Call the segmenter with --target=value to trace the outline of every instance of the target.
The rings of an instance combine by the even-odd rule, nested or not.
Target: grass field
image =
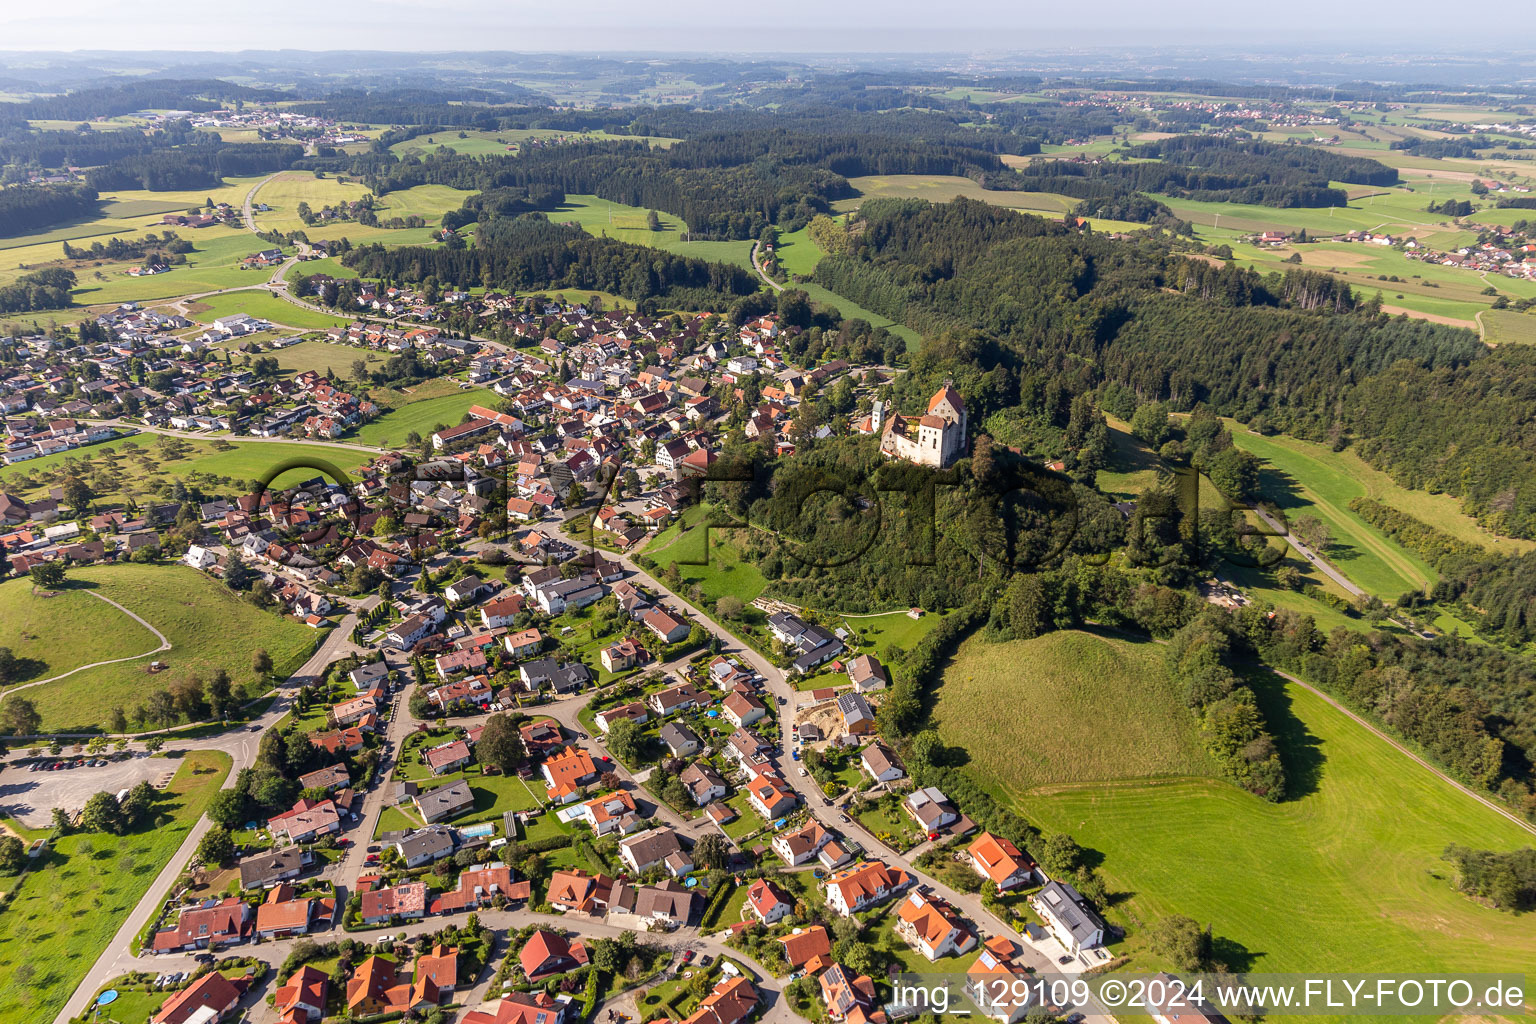
[[[0,1021],[13,1022],[51,1020],[107,946],[131,909],[136,905],[179,846],[229,772],[231,759],[219,752],[197,751],[186,754],[167,791],[156,800],[154,825],[127,836],[75,835],[62,838],[40,867],[17,879],[0,879],[0,890],[16,893],[0,918]]]
[[[484,388],[473,388],[444,396],[410,403],[383,413],[357,430],[355,438],[360,443],[388,447],[400,447],[406,444],[407,435],[414,432],[426,438],[440,424],[448,426],[458,425],[470,406],[478,404],[494,405],[496,395]]]
[[[729,594],[748,604],[766,589],[767,581],[755,565],[743,560],[740,551],[731,541],[733,531],[692,526],[661,547],[647,546],[646,553],[662,566],[677,562],[683,579],[683,592],[697,582],[706,599],[712,602]],[[705,561],[707,555],[708,565],[686,563]]]
[[[1216,768],[1202,749],[1197,722],[1163,667],[1161,646],[1081,632],[1056,632],[1031,640],[997,644],[974,638],[964,643],[945,670],[933,716],[944,743],[966,749],[970,769],[1016,801],[1038,786],[1056,783],[1217,775]]]
[[[844,318],[864,319],[873,326],[885,328],[905,341],[908,351],[914,351],[921,346],[921,336],[914,330],[867,309],[818,284],[805,283],[793,286],[805,291],[812,300],[837,309]]]
[[[1357,526],[1347,531],[1334,530],[1336,536],[1358,533],[1360,529],[1374,531],[1346,509],[1349,500],[1361,494],[1392,506],[1462,540],[1503,552],[1522,552],[1536,549],[1536,542],[1498,537],[1479,527],[1474,519],[1461,511],[1458,500],[1452,496],[1407,489],[1395,483],[1387,474],[1369,465],[1350,449],[1334,453],[1330,447],[1281,435],[1263,436],[1252,433],[1238,423],[1227,421],[1236,445],[1262,458],[1306,489],[1320,516],[1326,511],[1335,518],[1350,517]],[[1401,558],[1413,557],[1397,548],[1398,556],[1385,556],[1401,574]],[[1338,567],[1353,578],[1349,558]],[[1382,534],[1374,533],[1381,542],[1390,544]],[[1343,510],[1342,516],[1331,511],[1335,508]],[[1372,546],[1365,540],[1358,541],[1364,547]],[[1284,487],[1283,478],[1274,482]]]
[[[161,231],[160,219],[164,213],[184,211],[194,206],[202,207],[206,198],[215,203],[226,202],[239,207],[248,190],[260,177],[226,179],[225,185],[210,190],[157,192],[142,190],[124,190],[101,194],[103,205],[99,216],[32,234],[0,238],[0,249],[4,250],[60,241],[99,238],[103,240],[115,234],[123,237],[146,230]]]
[[[310,310],[276,296],[264,288],[209,296],[199,301],[206,309],[196,314],[196,319],[205,323],[237,313],[247,313],[279,325],[298,329],[321,330],[336,326],[346,326],[350,320]]]
[[[1477,316],[1484,340],[1490,344],[1515,344],[1536,345],[1536,315],[1509,310],[1490,310],[1481,311]]]
[[[191,451],[186,457],[170,461],[164,459],[153,435],[147,433],[0,468],[0,482],[23,497],[35,494],[75,473],[91,485],[100,504],[128,499],[164,498],[173,479],[201,482],[220,493],[230,494],[247,487],[246,481],[263,479],[273,468],[298,459],[321,460],[348,474],[368,461],[367,453],[337,447],[269,441],[225,441],[223,451],[213,441],[185,440]],[[302,478],[316,475],[317,469],[297,471]],[[285,477],[278,477],[272,483],[282,483]]]
[[[355,380],[352,370],[353,363],[361,359],[372,365],[382,364],[385,356],[373,350],[313,340],[261,354],[277,359],[282,371],[294,373],[312,371],[323,375],[331,370],[344,379]],[[242,339],[234,339],[214,347],[233,348]]]
[[[1302,795],[1281,804],[1267,804],[1221,781],[1200,779],[1066,786],[1037,790],[1016,805],[1041,827],[1064,830],[1104,857],[1101,869],[1117,899],[1109,915],[1133,930],[1126,949],[1136,952],[1134,971],[1157,966],[1133,932],[1175,912],[1212,925],[1230,967],[1263,971],[1310,970],[1349,971],[1527,970],[1536,959],[1536,933],[1523,918],[1487,909],[1454,893],[1440,853],[1449,842],[1502,851],[1531,844],[1532,835],[1442,781],[1308,691],[1274,681],[1259,686],[1267,719]]]
[[[26,579],[16,579],[0,586],[0,647],[8,647],[18,659],[23,659],[23,670],[14,676],[14,683],[56,676],[95,661],[139,655],[154,651],[160,643],[148,630],[82,589],[71,589],[40,597]]]
[[[808,226],[795,232],[780,233],[775,246],[775,253],[782,267],[789,273],[799,275],[811,275],[825,254],[810,237]]]
[[[143,617],[161,631],[173,645],[169,651],[155,656],[169,665],[168,671],[151,676],[145,670],[149,658],[83,670],[68,678],[24,691],[42,715],[45,731],[84,731],[107,727],[113,706],[122,706],[129,715],[151,692],[192,674],[205,678],[219,667],[227,670],[236,684],[254,681],[250,668],[252,652],[263,647],[271,656],[279,679],[300,667],[323,634],[290,619],[257,609],[209,577],[185,566],[124,565],[81,567],[69,572],[75,586],[92,587]],[[74,641],[91,652],[103,652],[90,660],[119,656],[121,627],[112,626],[97,633],[80,633]],[[0,592],[31,587],[25,579],[0,585]]]
[[[930,613],[914,620],[904,610],[884,614],[866,615],[845,615],[843,620],[863,637],[863,649],[878,656],[890,644],[909,651],[924,637],[943,620],[944,616]]]
[[[578,139],[582,141],[644,141],[654,146],[665,148],[679,140],[663,137],[635,136],[614,136],[600,130],[587,132],[566,132],[550,129],[511,129],[500,131],[465,131],[461,139],[459,131],[445,130],[426,136],[420,136],[391,145],[391,152],[402,156],[409,153],[423,154],[441,149],[447,149],[471,155],[500,155],[519,152],[524,143],[532,139]]]
[[[839,212],[854,210],[867,198],[917,198],[935,202],[948,202],[960,196],[1012,209],[1058,217],[1076,206],[1078,201],[1070,197],[1049,193],[986,190],[969,178],[957,176],[927,175],[880,175],[849,178],[849,183],[861,193],[856,198],[836,201],[832,207]]]
[[[355,242],[382,242],[396,244],[419,244],[429,242],[444,213],[459,207],[470,192],[440,185],[424,185],[379,196],[374,209],[380,221],[415,215],[426,219],[425,228],[395,229],[365,226],[354,221],[335,221],[306,226],[297,211],[298,204],[305,201],[316,213],[325,206],[360,200],[372,191],[358,180],[343,182],[334,177],[316,178],[311,173],[294,171],[281,174],[260,189],[256,199],[272,208],[255,216],[261,230],[304,231],[311,240],[348,238]]]
[[[688,231],[688,225],[675,215],[657,211],[662,230],[652,231],[647,227],[648,211],[644,208],[628,206],[590,195],[568,195],[564,204],[548,214],[549,220],[558,223],[575,223],[594,236],[606,236],[628,242],[661,248],[680,241],[682,235]]]

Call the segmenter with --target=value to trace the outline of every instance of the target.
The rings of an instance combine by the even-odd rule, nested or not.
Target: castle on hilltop
[[[887,456],[934,468],[946,468],[966,452],[967,421],[964,403],[951,381],[947,381],[930,399],[925,414],[920,416],[886,415],[883,404],[877,401],[872,409],[870,426],[873,432],[879,434],[881,451]]]

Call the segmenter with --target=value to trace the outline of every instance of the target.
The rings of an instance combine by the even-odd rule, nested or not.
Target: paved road
[[[778,292],[784,291],[784,286],[774,281],[767,273],[758,258],[760,242],[754,241],[751,253],[751,262],[758,275],[769,287]]]
[[[172,644],[158,629],[138,615],[117,602],[94,591],[87,590],[83,592],[114,607],[150,631],[160,641],[159,646],[143,654],[99,661],[83,665],[56,676],[19,685],[0,693],[0,702],[10,695],[30,688],[57,681],[86,670],[117,663],[139,660],[170,649]]]
[[[257,182],[248,190],[243,203],[243,217],[246,228],[253,233],[259,233],[254,217],[253,206],[257,192],[264,186],[285,172],[276,172]]]
[[[127,970],[143,966],[129,954],[131,943],[159,910],[172,885],[191,859],[201,838],[212,825],[206,816],[197,821],[180,846],[121,925],[108,946],[76,988],[72,996],[55,1018],[55,1024],[63,1024],[84,1011],[95,992],[106,982]],[[176,744],[177,749],[218,749],[231,757],[233,764],[222,788],[231,788],[241,770],[254,764],[262,734],[287,713],[292,693],[282,688],[269,710],[252,724],[208,739]],[[356,649],[351,643],[350,636],[357,617],[349,613],[326,638],[311,657],[289,680],[289,684],[318,677],[325,665]]]
[[[1278,536],[1282,536],[1300,556],[1355,598],[1365,594],[1364,590],[1356,585],[1287,529],[1285,525],[1260,506],[1252,506],[1252,511]]]

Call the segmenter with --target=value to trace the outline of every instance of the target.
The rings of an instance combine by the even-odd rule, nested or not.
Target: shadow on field
[[[1229,973],[1248,973],[1263,952],[1250,952],[1244,945],[1226,936],[1212,935],[1211,958],[1212,964]]]
[[[1264,462],[1260,467],[1258,481],[1258,493],[1282,511],[1288,511],[1308,504],[1301,496],[1297,482],[1290,474]]]
[[[1245,673],[1252,689],[1269,731],[1273,737],[1285,769],[1286,781],[1286,800],[1294,800],[1317,792],[1326,758],[1321,748],[1321,742],[1293,712],[1291,699],[1286,690],[1284,680],[1269,671],[1253,670]]]

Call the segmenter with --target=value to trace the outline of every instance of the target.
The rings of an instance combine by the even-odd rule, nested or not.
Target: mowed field
[[[1485,342],[1493,345],[1511,344],[1536,345],[1536,315],[1529,312],[1522,313],[1512,310],[1490,310],[1481,311],[1477,316]]]
[[[963,197],[1022,211],[1059,216],[1073,208],[1078,201],[1070,197],[1044,192],[993,191],[984,189],[973,180],[960,176],[928,175],[874,175],[849,178],[849,183],[861,194],[855,198],[835,201],[832,208],[840,213],[855,210],[867,199],[882,198],[916,198],[938,203]]]
[[[600,130],[587,132],[566,132],[550,129],[510,129],[502,131],[470,131],[446,130],[396,143],[390,147],[392,153],[402,156],[412,153],[424,154],[441,149],[448,149],[470,155],[502,155],[520,152],[531,140],[562,140],[587,142],[610,141],[643,141],[654,147],[667,148],[679,140],[673,138],[642,136],[615,136]]]
[[[256,213],[257,224],[262,230],[303,231],[313,240],[347,238],[355,242],[380,242],[396,244],[423,244],[431,241],[431,232],[440,226],[442,214],[459,207],[470,192],[439,185],[423,185],[378,197],[374,209],[380,221],[415,215],[425,218],[428,226],[411,229],[394,229],[364,226],[354,221],[335,221],[306,226],[297,211],[299,202],[306,202],[317,214],[324,206],[359,201],[372,191],[360,181],[343,182],[333,177],[318,178],[309,172],[283,172],[261,188],[256,197],[258,202],[267,204],[271,210]]]
[[[191,449],[183,458],[165,459],[153,433],[141,434],[0,468],[0,484],[21,497],[30,497],[58,484],[71,474],[79,476],[93,488],[98,502],[109,504],[131,498],[141,501],[163,496],[159,491],[175,479],[201,483],[217,492],[227,493],[263,479],[277,467],[305,459],[320,460],[349,475],[370,459],[366,452],[329,445],[249,440],[181,440]],[[299,477],[317,476],[316,470],[303,470]]]
[[[226,754],[210,751],[195,751],[182,755],[172,752],[163,763],[176,771],[168,788],[155,797],[153,825],[126,836],[73,835],[57,840],[47,855],[21,877],[0,878],[0,891],[14,894],[0,918],[0,1021],[17,1024],[52,1020],[192,828],[228,775],[232,762]]]
[[[439,425],[454,426],[461,422],[471,405],[494,405],[498,396],[484,388],[473,388],[434,398],[411,402],[382,413],[372,421],[361,426],[348,440],[354,439],[360,443],[385,447],[401,447],[407,444],[407,436],[413,432],[427,438]]]
[[[83,588],[71,588],[55,592],[37,591],[23,578],[0,585],[0,647],[7,647],[21,663],[21,670],[12,680],[18,683],[57,676],[94,661],[152,653],[160,641],[147,629]],[[91,637],[91,643],[82,642],[83,637]]]
[[[191,318],[206,323],[238,313],[244,313],[267,320],[277,325],[303,330],[322,330],[335,326],[345,326],[351,322],[347,319],[312,310],[274,295],[264,287],[209,296],[198,300],[200,309]],[[264,279],[248,283],[264,284]]]
[[[1233,967],[1263,971],[1527,971],[1536,960],[1536,932],[1525,918],[1488,909],[1455,893],[1440,854],[1449,842],[1498,851],[1532,845],[1532,834],[1454,788],[1310,692],[1271,677],[1259,685],[1263,707],[1299,793],[1281,804],[1268,804],[1220,780],[1204,779],[1064,785],[1037,790],[1014,805],[1043,829],[1068,831],[1080,843],[1103,854],[1101,869],[1117,899],[1109,915],[1129,929],[1134,971],[1159,966],[1135,933],[1167,915],[1183,913],[1212,926],[1217,937],[1233,945],[1226,958]],[[1078,727],[1099,728],[1089,719]]]
[[[256,608],[210,577],[182,565],[124,565],[78,567],[68,574],[73,585],[92,588],[138,614],[165,635],[173,647],[155,658],[168,664],[168,670],[151,676],[145,669],[150,658],[87,669],[59,681],[24,690],[42,715],[44,731],[84,731],[107,728],[113,706],[121,706],[130,714],[153,691],[192,674],[206,679],[215,669],[224,668],[236,684],[255,681],[251,671],[251,653],[262,647],[272,656],[276,677],[283,678],[302,665],[324,633]],[[97,629],[76,632],[73,641],[84,653],[78,656],[89,663],[136,653],[124,650],[124,626],[97,621]],[[11,588],[30,589],[30,582],[21,578],[0,586],[7,602]],[[140,649],[153,649],[153,641]]]
[[[932,717],[946,745],[962,747],[969,757],[967,769],[1014,803],[1027,803],[1026,794],[1039,786],[1058,783],[1217,775],[1216,768],[1202,748],[1196,721],[1163,666],[1162,646],[1084,632],[1063,631],[1028,640],[994,644],[976,637],[965,642],[945,669]]]

